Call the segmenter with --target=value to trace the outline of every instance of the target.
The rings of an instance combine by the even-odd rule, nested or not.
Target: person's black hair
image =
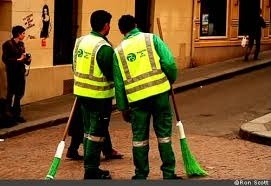
[[[119,30],[123,33],[127,33],[131,31],[132,29],[136,28],[136,22],[135,18],[131,15],[125,15],[121,16],[121,17],[118,22]]]
[[[22,26],[18,25],[16,27],[15,25],[12,29],[12,34],[13,38],[16,38],[17,37],[24,32],[25,32],[26,29]]]
[[[110,23],[112,16],[110,13],[104,10],[98,10],[96,11],[91,14],[90,21],[91,26],[93,31],[98,32],[99,32],[103,29],[105,24],[108,23]]]
[[[49,8],[47,4],[45,4],[42,9],[42,18],[45,19],[45,15],[44,10],[47,9],[47,14],[49,17]]]

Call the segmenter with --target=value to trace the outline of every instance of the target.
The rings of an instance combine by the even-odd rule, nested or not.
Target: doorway
[[[153,14],[154,0],[135,0],[135,18],[137,22],[137,27],[143,32],[152,32],[153,28],[152,24],[153,22]]]
[[[251,21],[255,19],[259,14],[260,6],[260,0],[239,0],[239,30],[238,34],[239,36],[246,35],[249,30],[249,29],[251,26]]]
[[[78,7],[78,1],[76,0],[55,0],[55,6],[54,27],[54,47],[53,52],[54,50],[53,59],[53,64],[56,65],[68,64],[72,64],[72,54],[74,45],[77,35],[78,23],[77,25]]]

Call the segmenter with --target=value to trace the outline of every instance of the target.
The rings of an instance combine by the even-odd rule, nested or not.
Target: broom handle
[[[70,113],[69,118],[67,123],[63,134],[62,141],[65,141],[69,128],[71,121],[71,120],[73,116],[74,112],[77,102],[77,97],[76,97],[73,104],[72,109]]]
[[[174,91],[171,85],[171,93],[173,104],[176,117],[177,121],[180,121],[180,119],[177,108],[175,100]],[[157,18],[158,29],[159,33],[161,39],[163,40],[163,36],[160,20],[160,18]]]

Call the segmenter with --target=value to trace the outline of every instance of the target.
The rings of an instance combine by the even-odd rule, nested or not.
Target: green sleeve
[[[114,51],[112,47],[105,45],[99,49],[99,50],[97,54],[97,62],[99,67],[107,79],[109,81],[113,81],[113,69],[112,71],[113,65],[113,55]]]
[[[128,109],[128,102],[126,94],[123,80],[120,69],[119,67],[117,58],[115,54],[114,53],[113,62],[113,73],[115,89],[115,95],[117,108],[120,110],[124,110]]]
[[[172,53],[168,46],[156,35],[153,35],[154,46],[155,46],[156,51],[160,58],[160,62],[162,71],[164,72],[168,79],[171,84],[175,82],[177,78],[177,67]]]

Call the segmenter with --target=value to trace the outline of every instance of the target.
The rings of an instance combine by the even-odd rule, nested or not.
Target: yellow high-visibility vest
[[[128,100],[130,103],[155,95],[168,91],[170,88],[170,84],[166,76],[162,70],[161,71],[160,59],[154,47],[153,40],[153,34],[145,33],[140,33],[140,34],[125,40],[115,49],[115,51],[120,69],[124,82],[124,84]]]
[[[109,82],[103,74],[98,65],[96,60],[96,56],[99,49],[104,45],[110,46],[109,43],[102,38],[97,36],[92,35],[89,35],[78,38],[76,42],[73,54],[74,80],[74,95],[100,99],[98,98],[109,98],[114,97],[114,86],[113,82]]]

